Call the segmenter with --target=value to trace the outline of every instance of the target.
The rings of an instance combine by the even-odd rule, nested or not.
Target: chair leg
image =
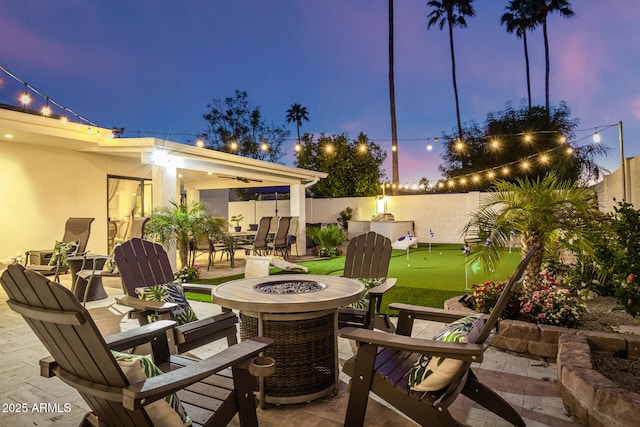
[[[490,411],[501,417],[515,426],[525,426],[525,422],[512,406],[494,391],[486,386],[481,382],[477,378],[473,371],[469,370],[467,380],[464,387],[461,392],[463,394]]]
[[[364,425],[364,421],[374,369],[374,364],[377,351],[377,347],[369,344],[361,343],[358,350],[356,362],[350,386],[350,391],[348,405],[344,425],[347,426],[360,426]]]

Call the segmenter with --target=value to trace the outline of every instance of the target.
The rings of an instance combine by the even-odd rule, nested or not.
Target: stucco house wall
[[[91,252],[103,254],[107,252],[107,174],[148,178],[151,174],[140,167],[140,163],[123,158],[99,156],[94,154],[36,145],[3,141],[0,146],[0,198],[2,205],[0,215],[0,261],[5,262],[23,254],[27,250],[53,248],[55,242],[63,237],[65,221],[71,216],[97,218],[92,224],[91,233],[87,248]]]

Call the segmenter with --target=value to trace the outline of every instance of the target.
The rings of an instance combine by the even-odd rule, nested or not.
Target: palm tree
[[[178,203],[170,200],[169,205],[154,209],[149,221],[145,228],[145,236],[164,245],[176,246],[182,266],[194,267],[195,258],[189,256],[189,245],[191,241],[204,237],[215,237],[221,230],[225,223],[224,218],[207,215],[205,202]]]
[[[536,24],[541,24],[543,29],[544,44],[545,50],[545,108],[550,112],[549,89],[550,64],[549,53],[549,47],[547,27],[547,19],[549,14],[557,13],[566,18],[571,17],[575,15],[568,0],[526,0],[527,6],[531,12]]]
[[[396,120],[395,97],[394,68],[394,45],[393,0],[389,0],[388,4],[389,12],[389,76],[390,115],[391,121],[392,145],[392,177],[393,183],[399,183],[398,155],[397,136],[397,125]]]
[[[286,119],[288,123],[293,122],[296,124],[297,130],[297,137],[298,143],[299,145],[301,140],[300,137],[300,132],[299,130],[303,120],[309,121],[307,109],[299,104],[294,102],[287,111]]]
[[[527,0],[511,0],[506,8],[507,12],[504,13],[501,18],[501,23],[506,26],[507,33],[515,33],[517,37],[523,39],[526,69],[527,90],[528,98],[528,106],[530,110],[532,106],[531,95],[530,70],[527,38],[527,30],[531,30],[535,27],[535,23],[531,16],[527,7]]]
[[[453,85],[456,105],[456,112],[459,138],[462,140],[462,130],[457,85],[454,47],[453,36],[453,29],[456,25],[465,29],[467,25],[465,17],[471,17],[476,15],[472,5],[473,0],[445,0],[439,1],[435,0],[431,0],[426,4],[434,9],[429,14],[428,28],[437,23],[441,31],[446,23],[448,25],[452,70]]]
[[[519,179],[514,182],[498,181],[486,196],[478,210],[472,214],[471,219],[462,231],[463,235],[468,236],[473,243],[473,258],[481,260],[486,268],[494,268],[500,255],[496,248],[508,246],[512,231],[520,235],[522,240],[521,252],[524,256],[534,244],[538,246],[527,268],[525,275],[524,291],[530,296],[535,289],[539,279],[545,248],[558,233],[571,236],[571,240],[586,253],[590,252],[592,246],[583,230],[585,225],[591,219],[594,196],[589,188],[576,186],[568,181],[561,181],[553,174],[549,174],[541,179],[533,180],[527,178]],[[491,239],[489,246],[485,243],[487,238]]]

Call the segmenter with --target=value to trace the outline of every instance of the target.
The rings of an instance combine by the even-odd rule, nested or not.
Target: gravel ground
[[[625,355],[615,355],[600,353],[592,353],[592,364],[596,370],[625,389],[636,393],[640,393],[640,360],[628,360]],[[640,325],[640,319],[635,319],[623,311],[612,310],[616,305],[615,299],[608,297],[600,297],[596,299],[588,302],[588,312],[581,328],[586,329],[609,332],[613,332],[612,327],[624,325]]]

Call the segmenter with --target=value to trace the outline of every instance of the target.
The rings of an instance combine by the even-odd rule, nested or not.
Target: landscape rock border
[[[556,361],[561,398],[567,413],[587,426],[636,426],[640,417],[640,395],[623,389],[593,368],[591,352],[600,352],[611,354],[622,352],[626,353],[628,358],[640,360],[640,335],[635,334],[582,330],[546,325],[541,325],[515,320],[501,320],[490,342],[492,346],[528,357],[552,359]],[[453,298],[445,302],[446,309],[470,312],[473,311],[459,303],[458,298]]]

